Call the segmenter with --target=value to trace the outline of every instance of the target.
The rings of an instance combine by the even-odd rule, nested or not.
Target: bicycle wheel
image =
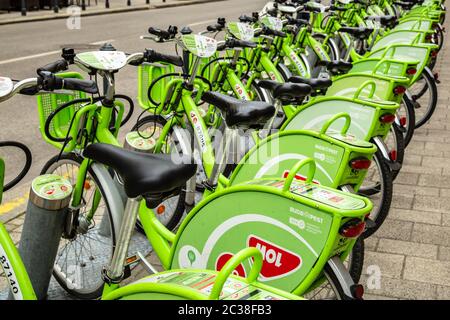
[[[385,143],[388,148],[391,160],[398,162],[399,164],[403,164],[405,152],[404,137],[398,125],[394,123],[391,127],[390,131],[384,140]],[[401,170],[392,170],[392,178],[394,181]]]
[[[344,293],[351,291],[350,288],[344,288],[342,282],[337,279],[344,279],[350,276],[354,283],[358,283],[361,276],[364,260],[364,242],[362,237],[359,237],[355,243],[351,253],[343,263],[345,267],[341,272],[345,272],[349,275],[338,274],[327,264],[326,264],[323,272],[325,276],[322,283],[315,287],[313,283],[313,289],[307,292],[302,296],[309,300],[345,300],[347,295]]]
[[[415,115],[415,128],[418,128],[425,124],[430,119],[434,112],[436,108],[437,104],[438,93],[436,83],[433,75],[430,69],[424,68],[421,76],[408,90],[411,95],[412,103],[414,107]]]
[[[372,202],[374,206],[369,216],[369,217],[375,224],[375,226],[367,230],[363,233],[363,237],[366,238],[375,233],[385,220],[389,212],[390,206],[392,201],[393,185],[392,177],[390,169],[380,151],[378,149],[372,160],[371,166],[369,168],[363,183],[357,192],[357,194],[368,197]]]
[[[159,221],[166,226],[169,230],[173,230],[177,226],[181,219],[185,210],[185,196],[186,198],[185,188],[180,188],[179,194],[166,199],[154,210]],[[156,115],[148,115],[140,120],[132,129],[133,131],[139,130],[145,138],[151,136],[156,140],[160,137],[162,129],[167,122],[162,116]],[[164,153],[177,152],[181,152],[178,146],[179,142],[173,133],[172,128],[167,136],[162,152]],[[143,231],[141,222],[138,219],[137,224],[138,230]]]
[[[95,205],[94,217],[86,228],[77,227],[71,235],[64,234],[60,241],[53,271],[53,275],[60,285],[70,294],[81,299],[95,299],[101,296],[104,284],[102,277],[102,270],[111,260],[116,243],[114,226],[112,220],[109,203],[100,183],[92,169],[88,169],[87,176],[83,185],[82,205],[77,211],[78,217],[75,221],[81,222]],[[77,182],[79,168],[83,159],[74,153],[65,153],[60,158],[56,156],[50,159],[42,169],[41,174],[52,173],[57,174],[69,180],[73,186]],[[101,196],[96,202],[96,192]]]
[[[351,252],[347,258],[344,262],[344,264],[347,268],[354,282],[358,283],[361,277],[364,263],[364,256],[365,250],[364,241],[363,237],[358,237],[353,247]]]
[[[273,98],[271,96],[270,92],[265,89],[260,88],[257,83],[258,82],[254,80],[250,85],[249,92],[250,96],[251,96],[253,101],[263,101],[268,103],[272,103],[273,102]],[[246,85],[248,80],[248,78],[244,78],[243,80],[243,84]]]
[[[402,98],[399,109],[397,111],[397,119],[396,124],[397,122],[398,127],[403,134],[405,149],[413,137],[415,126],[415,109],[413,104],[406,94]]]
[[[326,51],[332,61],[336,61],[340,60],[340,52],[338,46],[331,37],[328,39],[327,43],[324,43],[325,39],[326,36],[322,34],[313,34],[312,37],[318,41],[319,41]]]

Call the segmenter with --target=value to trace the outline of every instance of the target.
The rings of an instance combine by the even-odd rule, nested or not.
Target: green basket
[[[147,109],[152,113],[155,111],[157,106],[153,105],[148,98],[148,89],[154,80],[163,75],[175,72],[174,66],[167,64],[152,64],[144,63],[138,67],[138,102],[142,109]],[[174,77],[166,77],[154,85],[152,89],[151,95],[153,100],[160,103],[160,97],[162,97],[168,83]]]
[[[45,124],[47,119],[53,111],[62,105],[75,99],[81,99],[86,98],[86,93],[79,91],[65,90],[60,92],[50,93],[45,93],[37,95],[37,100],[40,126],[40,130],[43,137],[46,141],[59,149],[63,148],[63,143],[53,141],[45,134]],[[75,112],[79,110],[82,104],[78,103],[66,108],[58,113],[53,119],[50,125],[50,132],[53,137],[65,139],[66,137]],[[75,72],[59,73],[57,77],[68,78],[74,78],[83,79],[81,74]],[[76,147],[73,143],[70,151],[65,148],[66,152],[71,151]],[[79,124],[74,122],[71,127],[76,128]],[[71,137],[74,139],[77,137]]]

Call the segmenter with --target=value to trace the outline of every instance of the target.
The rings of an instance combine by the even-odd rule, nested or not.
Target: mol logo
[[[277,279],[288,275],[298,270],[301,266],[302,262],[302,258],[298,255],[279,246],[253,235],[248,238],[248,246],[255,247],[260,250],[263,256],[263,264],[260,275],[267,280]]]
[[[223,267],[233,256],[233,254],[227,252],[221,254],[216,261],[216,265],[215,267],[217,271],[220,271]],[[246,277],[246,273],[242,263],[238,265],[233,272],[233,274],[238,276],[245,277]]]

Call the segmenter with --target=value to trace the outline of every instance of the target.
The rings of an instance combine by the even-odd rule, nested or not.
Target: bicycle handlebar
[[[65,89],[82,91],[87,93],[94,94],[98,93],[98,88],[96,82],[91,80],[85,80],[70,78],[62,78],[57,76],[51,72],[38,69],[38,73],[37,84],[39,90],[51,91],[61,89]]]
[[[239,48],[256,48],[257,44],[253,42],[249,41],[240,40],[238,39],[230,38],[225,41],[217,46],[217,51],[222,51],[226,49]]]
[[[151,49],[146,49],[143,56],[144,61],[149,62],[164,62],[177,66],[181,67],[184,65],[183,62],[182,58],[178,56],[168,55],[160,53],[157,52]]]
[[[47,71],[52,73],[56,73],[62,71],[64,71],[68,69],[68,63],[65,59],[61,59],[54,62],[48,64],[38,69],[37,70],[38,74],[41,71]]]

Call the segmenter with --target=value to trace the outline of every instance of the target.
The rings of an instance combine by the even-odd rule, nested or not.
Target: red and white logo
[[[190,116],[194,124],[196,124],[198,120],[198,119],[195,113],[193,111],[192,113],[191,111]]]
[[[256,236],[252,235],[248,239],[248,246],[255,247],[260,250],[263,256],[263,264],[260,275],[268,280],[284,277],[298,270],[301,266],[302,262],[302,258],[298,255],[271,242],[262,239]]]
[[[233,256],[233,254],[229,253],[222,253],[218,258],[216,261],[216,265],[215,267],[217,271],[220,271],[223,267]],[[237,266],[233,272],[233,274],[243,277],[246,277],[246,273],[242,263],[241,264]]]
[[[300,174],[296,174],[294,178],[294,179],[302,181],[306,181],[307,177]],[[285,170],[282,175],[282,178],[287,178],[290,172],[289,170]],[[319,185],[320,183],[316,180],[314,178],[312,182]]]

